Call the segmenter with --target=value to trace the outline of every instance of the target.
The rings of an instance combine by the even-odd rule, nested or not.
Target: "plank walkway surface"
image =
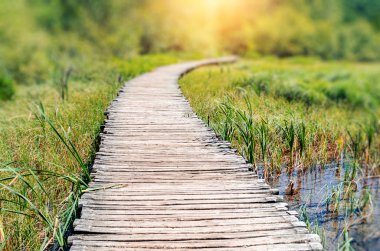
[[[72,251],[81,250],[186,250],[191,249],[214,250],[322,250],[319,237],[308,232],[304,223],[298,220],[295,212],[289,211],[276,190],[272,189],[252,172],[248,171],[249,166],[244,159],[231,149],[229,143],[218,140],[216,136],[193,112],[189,104],[180,91],[178,81],[181,75],[199,66],[233,61],[234,58],[217,59],[185,63],[163,67],[128,81],[107,111],[108,117],[101,139],[101,144],[95,160],[90,187],[95,188],[117,185],[122,186],[88,192],[83,195],[80,201],[81,215],[74,223],[74,234],[68,238]]]

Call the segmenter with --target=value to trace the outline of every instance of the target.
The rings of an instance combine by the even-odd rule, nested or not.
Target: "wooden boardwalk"
[[[212,60],[186,63],[163,67],[127,82],[117,99],[110,105],[104,132],[101,136],[101,145],[94,164],[93,177],[90,187],[94,188],[120,184],[125,186],[85,193],[79,202],[82,208],[81,217],[74,221],[74,234],[69,237],[72,251],[81,250],[166,250],[170,249],[183,250],[193,249],[212,250],[322,250],[319,237],[308,232],[304,223],[298,220],[295,212],[289,211],[275,190],[270,188],[265,182],[249,171],[245,160],[231,149],[229,143],[218,140],[216,136],[193,112],[187,101],[182,94],[177,83],[180,76],[193,68],[208,64],[229,62],[234,58],[224,58],[217,60]]]

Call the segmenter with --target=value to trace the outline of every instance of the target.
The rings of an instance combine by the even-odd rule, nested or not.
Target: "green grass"
[[[90,179],[87,168],[91,165],[97,146],[97,140],[104,117],[103,113],[116,94],[123,81],[161,65],[178,62],[177,55],[149,55],[123,60],[117,59],[107,63],[98,63],[73,69],[72,76],[65,81],[64,96],[62,96],[62,87],[53,80],[41,84],[17,86],[17,91],[12,100],[0,102],[0,199],[0,239],[1,247],[7,250],[38,250],[53,244],[57,247],[65,247],[65,235],[76,213],[78,199],[81,193],[87,189],[86,184]],[[191,55],[183,58],[195,57]]]
[[[378,64],[369,64],[330,62],[298,58],[285,59],[266,58],[254,60],[246,60],[230,66],[202,68],[187,75],[180,81],[181,87],[197,114],[209,123],[221,137],[231,141],[252,164],[263,164],[265,173],[269,175],[280,171],[281,165],[286,164],[289,170],[296,168],[305,169],[313,164],[324,164],[334,160],[338,161],[342,153],[348,158],[354,158],[365,164],[374,172],[378,170],[380,139],[379,134],[380,94],[380,72]]]

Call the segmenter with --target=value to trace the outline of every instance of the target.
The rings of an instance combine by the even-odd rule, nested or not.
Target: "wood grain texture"
[[[178,80],[184,73],[204,65],[233,62],[236,58],[223,58],[221,59],[192,62],[163,67],[127,82],[105,113],[107,118],[101,138],[100,148],[96,156],[92,172],[91,190],[83,195],[80,201],[81,215],[74,223],[74,234],[68,238],[72,251],[81,250],[186,250],[191,249],[214,250],[322,250],[322,245],[318,236],[309,233],[304,223],[298,220],[296,212],[287,210],[287,204],[282,202],[277,189],[273,189],[253,173],[248,170],[251,166],[231,148],[229,143],[218,139],[214,132],[205,125],[194,113],[179,89]]]

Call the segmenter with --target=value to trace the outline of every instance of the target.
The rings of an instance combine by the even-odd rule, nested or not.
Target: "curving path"
[[[80,218],[74,221],[74,234],[68,238],[73,250],[166,250],[170,249],[185,250],[191,249],[214,250],[322,250],[319,236],[308,233],[304,223],[297,220],[296,212],[288,211],[286,203],[282,203],[277,191],[272,189],[253,173],[248,171],[249,165],[225,142],[218,140],[216,136],[194,113],[179,89],[177,82],[181,75],[201,65],[232,62],[236,58],[223,58],[221,59],[192,62],[163,67],[129,81],[109,108],[104,132],[101,136],[101,145],[94,164],[92,188],[102,187],[119,184],[125,186],[94,191],[85,193],[80,201],[82,209]]]

